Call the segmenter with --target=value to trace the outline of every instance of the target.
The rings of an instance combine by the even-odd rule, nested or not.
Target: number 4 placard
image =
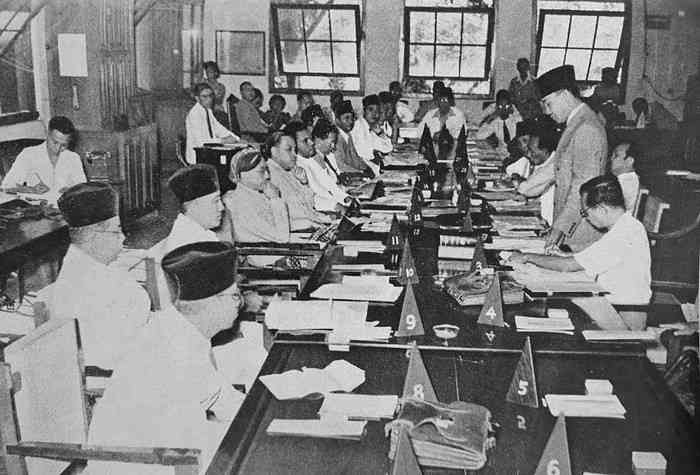
[[[570,460],[565,419],[563,415],[560,415],[557,420],[542,455],[534,475],[572,475]]]
[[[506,400],[513,403],[535,408],[539,407],[539,403],[537,393],[537,389],[530,338],[527,336],[519,361],[512,378],[508,393],[507,392]]]
[[[500,279],[498,272],[496,272],[492,283],[489,289],[479,316],[477,323],[493,326],[504,327],[505,325],[503,318],[503,306]]]

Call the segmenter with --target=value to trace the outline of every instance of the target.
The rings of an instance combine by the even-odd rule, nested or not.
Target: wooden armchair
[[[57,320],[48,322],[5,348],[5,363],[0,364],[0,473],[19,475],[79,473],[89,461],[113,461],[173,466],[177,475],[193,475],[198,473],[200,451],[196,449],[142,447],[133,448],[92,446],[85,444],[88,424],[84,393],[85,375],[82,360],[77,319]]]

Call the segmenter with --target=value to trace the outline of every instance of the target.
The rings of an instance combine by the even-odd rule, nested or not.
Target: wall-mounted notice
[[[88,77],[87,62],[86,39],[85,34],[58,34],[59,73],[61,76],[78,77]]]

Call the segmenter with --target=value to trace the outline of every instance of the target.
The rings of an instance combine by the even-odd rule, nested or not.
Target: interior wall
[[[143,89],[148,90],[152,89],[151,70],[153,44],[152,39],[153,17],[150,11],[145,16],[135,28],[135,42],[136,80],[137,87]]]

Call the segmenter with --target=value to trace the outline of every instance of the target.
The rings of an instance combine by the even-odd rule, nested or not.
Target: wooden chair
[[[127,463],[141,463],[174,466],[176,475],[193,475],[199,472],[199,450],[145,447],[134,448],[91,446],[85,444],[88,426],[84,392],[85,376],[79,340],[78,321],[73,319],[53,319],[5,348],[5,363],[0,364],[0,442],[2,450],[0,454],[0,473],[11,475],[24,475],[70,473],[79,473],[89,461],[117,461]]]
[[[177,138],[175,145],[175,149],[176,157],[179,163],[184,167],[189,166],[189,163],[185,160],[186,152],[186,138],[180,134]]]

